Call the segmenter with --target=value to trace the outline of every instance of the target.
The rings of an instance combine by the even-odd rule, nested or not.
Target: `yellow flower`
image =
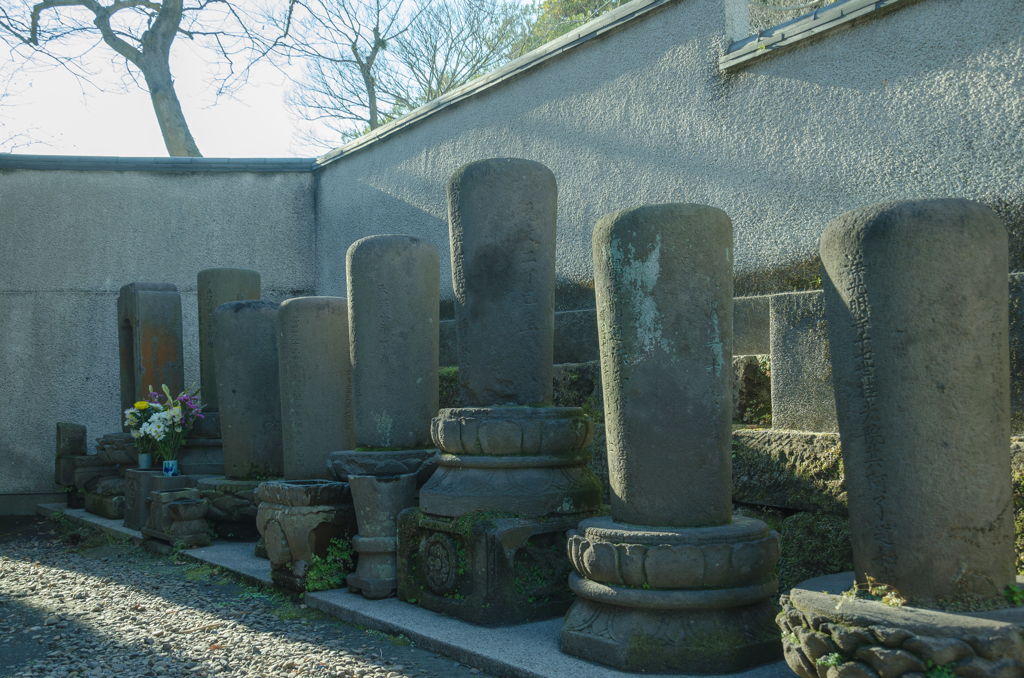
[[[147,401],[139,401],[134,404],[135,409],[139,410],[143,410],[147,409],[150,405]]]

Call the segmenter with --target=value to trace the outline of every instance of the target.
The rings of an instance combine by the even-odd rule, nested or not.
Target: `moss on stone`
[[[843,475],[842,458],[838,435],[789,431],[761,430],[738,430],[733,433],[732,457],[733,473],[733,500],[741,503],[846,515],[847,501]]]
[[[781,592],[787,592],[794,586],[807,579],[828,574],[834,574],[853,570],[853,558],[848,519],[838,515],[801,512],[784,519],[781,524],[781,555],[777,568]]]
[[[439,371],[439,408],[441,409],[465,407],[462,402],[459,381],[458,366],[452,366],[450,367],[442,367]]]

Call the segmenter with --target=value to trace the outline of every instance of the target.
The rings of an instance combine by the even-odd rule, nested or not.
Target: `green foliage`
[[[319,591],[340,588],[353,569],[353,557],[354,553],[351,542],[348,538],[341,537],[332,539],[328,549],[326,557],[313,556],[312,560],[306,575],[306,591]]]
[[[876,601],[892,607],[900,608],[907,602],[893,586],[879,582],[869,575],[865,574],[866,583],[862,584],[854,583],[850,590],[844,591],[836,609],[840,608],[845,599],[862,599]]]
[[[816,665],[830,667],[837,667],[842,664],[851,661],[850,658],[840,653],[832,653],[818,658]]]
[[[455,408],[463,407],[459,383],[459,374],[457,366],[441,367],[439,373],[439,409]]]
[[[931,661],[927,659],[925,676],[928,678],[954,678],[957,676],[951,667],[944,665],[936,665]]]
[[[1015,584],[1010,584],[1005,590],[1004,594],[1008,603],[1013,606],[1018,607],[1024,604],[1024,590]]]

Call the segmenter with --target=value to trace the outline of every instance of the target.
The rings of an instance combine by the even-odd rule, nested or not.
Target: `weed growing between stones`
[[[836,652],[820,657],[816,663],[818,666],[837,667],[842,664],[852,661],[852,659],[841,653]]]
[[[1024,471],[1020,471],[1015,469],[1012,474],[1012,485],[1014,514],[1016,569],[1017,574],[1024,574]]]
[[[331,540],[326,557],[321,557],[314,555],[306,576],[306,591],[320,591],[340,588],[349,574],[353,571],[353,559],[354,553],[351,542],[347,537],[338,537]]]
[[[843,592],[836,607],[838,611],[845,600],[856,598],[877,601],[889,606],[898,608],[903,606],[907,601],[901,596],[895,587],[880,582],[865,573],[866,583],[862,584],[855,583],[849,590]]]

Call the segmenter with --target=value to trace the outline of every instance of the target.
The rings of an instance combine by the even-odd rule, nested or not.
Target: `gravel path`
[[[338,622],[282,594],[246,586],[208,565],[176,563],[127,543],[113,542],[103,534],[41,519],[3,517],[0,524],[0,677],[100,678],[171,677],[175,676],[357,678],[467,677],[481,675],[478,670],[412,646],[408,640]]]

